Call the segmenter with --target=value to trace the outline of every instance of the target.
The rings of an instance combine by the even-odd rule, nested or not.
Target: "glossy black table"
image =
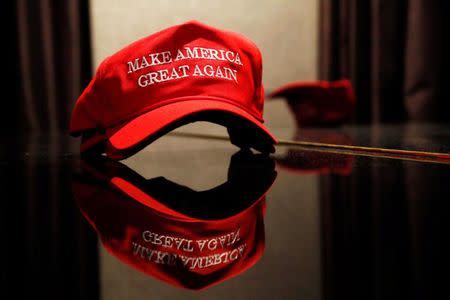
[[[64,136],[40,135],[9,139],[0,150],[0,185],[3,196],[0,211],[2,242],[1,299],[19,299],[42,296],[46,299],[371,299],[431,299],[448,297],[447,278],[449,224],[450,161],[396,156],[391,158],[364,153],[344,153],[328,149],[282,146],[271,157],[263,157],[255,153],[241,152],[227,141],[166,135],[133,157],[119,163],[100,158],[86,161],[77,156],[77,141]],[[441,149],[449,149],[443,142]]]

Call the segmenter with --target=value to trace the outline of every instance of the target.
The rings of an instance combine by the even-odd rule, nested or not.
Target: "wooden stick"
[[[450,153],[430,152],[425,151],[405,150],[371,147],[348,145],[331,144],[314,142],[287,140],[280,139],[277,146],[294,146],[306,150],[311,150],[325,152],[348,154],[373,157],[379,157],[396,159],[431,162],[450,164]],[[171,132],[170,135],[177,136],[208,139],[221,140],[230,140],[227,136],[216,135],[212,134],[206,134],[183,132]]]

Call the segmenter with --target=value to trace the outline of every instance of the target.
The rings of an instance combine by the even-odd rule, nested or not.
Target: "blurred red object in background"
[[[348,120],[350,116],[353,112],[355,107],[355,99],[351,82],[348,80],[345,79],[331,82],[325,81],[297,81],[286,84],[276,89],[272,92],[268,94],[268,98],[277,98],[281,97],[286,99],[290,109],[293,113],[298,127],[313,126],[334,126],[339,125]]]

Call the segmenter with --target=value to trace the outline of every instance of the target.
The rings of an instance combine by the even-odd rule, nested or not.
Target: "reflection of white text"
[[[233,245],[240,240],[240,230],[239,227],[236,231],[230,232],[226,234],[211,238],[207,239],[195,240],[187,239],[183,237],[179,237],[162,234],[154,232],[147,230],[142,232],[142,237],[145,242],[155,246],[159,246],[172,249],[181,250],[186,252],[201,251],[208,250],[213,251],[220,248],[224,249]]]
[[[246,247],[245,243],[231,250],[213,254],[204,256],[199,256],[197,257],[180,255],[175,253],[151,249],[132,241],[133,251],[133,255],[152,263],[175,266],[176,265],[185,267],[191,269],[200,269],[222,264],[226,264],[236,260],[242,257]]]

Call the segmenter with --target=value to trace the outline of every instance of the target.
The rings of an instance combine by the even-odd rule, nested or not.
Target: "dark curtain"
[[[445,197],[449,192],[449,186],[441,183],[450,181],[447,165],[433,165],[415,162],[405,162],[383,159],[361,159],[349,177],[335,175],[323,176],[320,182],[323,236],[324,299],[415,299],[434,298],[447,292],[445,280],[440,274],[446,271],[445,263],[448,250],[442,241],[448,234],[448,204]],[[450,2],[442,0],[431,1],[425,0],[320,0],[320,53],[319,69],[321,79],[330,80],[349,78],[354,86],[357,102],[353,122],[359,124],[411,122],[450,122],[450,114],[445,108],[450,97],[448,85],[450,78],[450,47],[447,42],[450,31]],[[412,135],[417,139],[428,139],[430,143],[439,143],[416,128],[407,126],[404,133],[397,136],[399,142]],[[377,132],[378,126],[373,126],[370,136],[373,144],[378,144],[381,132]],[[412,147],[405,143],[401,148],[407,149]]]
[[[99,299],[97,238],[78,211],[71,192],[71,178],[76,161],[70,155],[70,151],[78,148],[66,134],[73,103],[90,77],[91,70],[89,43],[88,0],[19,0],[2,2],[2,19],[7,24],[3,29],[2,45],[5,55],[2,62],[3,70],[3,92],[0,123],[0,134],[3,142],[0,147],[0,191],[2,198],[0,205],[0,231],[3,242],[0,252],[2,258],[0,299],[23,299],[40,297],[46,299]]]
[[[320,0],[320,52],[319,71],[321,79],[332,80],[343,78],[350,78],[356,91],[357,105],[353,120],[356,123],[388,123],[408,121],[431,122],[450,122],[450,114],[444,108],[450,95],[447,85],[450,79],[450,59],[447,38],[450,32],[450,2],[443,0],[432,1],[424,0],[372,0],[368,1],[348,0]]]
[[[2,14],[8,28],[4,41],[7,48],[7,56],[3,59],[6,66],[5,74],[7,78],[5,86],[8,90],[8,99],[5,99],[6,109],[0,124],[4,133],[31,132],[54,133],[67,131],[71,109],[74,102],[90,78],[91,72],[88,0],[69,0],[65,1],[51,0],[18,0],[5,2]]]

